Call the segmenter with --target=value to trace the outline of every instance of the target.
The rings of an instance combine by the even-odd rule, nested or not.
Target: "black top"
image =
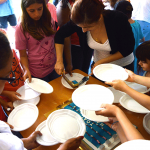
[[[111,49],[110,54],[114,54],[119,51],[123,56],[124,57],[125,57],[132,53],[134,49],[135,42],[133,32],[127,17],[123,13],[116,11],[109,10],[105,10],[103,13],[104,21],[108,38],[110,45]],[[55,43],[62,44],[64,44],[64,39],[69,36],[75,32],[78,34],[81,47],[83,48],[84,58],[83,66],[86,73],[89,67],[91,59],[93,52],[94,51],[90,48],[89,47],[87,43],[87,33],[83,33],[81,27],[79,27],[76,25],[71,21],[69,21],[69,22],[62,26],[57,32],[55,36]]]

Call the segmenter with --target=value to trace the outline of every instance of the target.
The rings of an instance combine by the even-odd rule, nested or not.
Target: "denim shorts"
[[[12,14],[12,15],[0,17],[0,28],[2,28],[6,29],[8,26],[7,22],[10,22],[8,23],[12,26],[16,26],[17,24],[17,22],[15,14]]]

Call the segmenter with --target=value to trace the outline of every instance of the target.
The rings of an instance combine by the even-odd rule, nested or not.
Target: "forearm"
[[[8,0],[0,0],[0,4],[2,4],[6,2]]]
[[[135,82],[142,85],[149,87],[150,87],[150,78],[148,77],[141,76],[139,75],[134,74],[133,73],[132,78],[134,81]]]
[[[126,87],[128,88],[125,88],[124,92],[134,99],[135,100],[140,104],[146,108],[150,110],[150,96],[147,95],[139,92],[133,89],[128,86]]]
[[[128,140],[143,139],[145,139],[143,137],[139,132],[132,124],[128,119],[124,113],[123,112],[123,111],[118,108],[118,110],[116,114],[116,116],[122,128],[127,139]]]
[[[0,99],[0,103],[3,107],[5,102],[1,97]]]
[[[22,50],[18,52],[20,52],[20,61],[22,66],[24,70],[25,72],[25,70],[29,70],[28,57],[26,53],[26,50]]]
[[[1,95],[6,96],[7,98],[7,96],[10,91],[2,91]]]
[[[116,53],[109,56],[103,59],[99,60],[99,62],[100,64],[105,63],[109,63],[113,61],[115,61],[124,57],[122,55],[119,51],[117,52]]]
[[[63,53],[64,45],[62,44],[55,44],[56,52],[56,54],[57,60],[55,61],[63,63]]]

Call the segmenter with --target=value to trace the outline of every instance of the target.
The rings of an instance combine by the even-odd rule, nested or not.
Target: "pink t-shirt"
[[[52,4],[49,2],[47,4],[47,8],[48,8],[51,14],[51,16],[55,22],[58,22],[57,19],[56,7]]]
[[[31,73],[34,77],[42,78],[46,76],[51,73],[54,69],[54,66],[56,62],[56,55],[54,43],[54,35],[52,35],[48,37],[46,37],[39,41],[35,39],[28,33],[26,33],[26,37],[25,37],[21,28],[21,24],[19,24],[16,28],[15,39],[16,49],[21,50],[26,50],[27,52],[29,65],[29,69]],[[55,31],[54,21],[52,21],[52,24]]]

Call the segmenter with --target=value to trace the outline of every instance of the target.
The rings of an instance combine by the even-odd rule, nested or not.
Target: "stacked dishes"
[[[14,107],[16,107],[21,104],[26,103],[31,103],[35,105],[37,105],[39,103],[40,99],[41,92],[42,93],[47,93],[45,94],[52,93],[53,91],[53,87],[48,83],[44,81],[37,78],[32,78],[32,80],[30,83],[28,79],[26,79],[26,84],[19,88],[16,92],[17,92],[21,95],[20,97],[18,96],[19,99],[22,99],[20,100],[15,101],[13,104]]]
[[[42,136],[38,136],[36,139],[36,141],[40,144],[45,146],[49,146],[54,145],[58,143],[63,143],[67,141],[68,139],[73,138],[80,136],[84,136],[86,129],[85,123],[84,122],[80,115],[73,111],[66,109],[60,109],[62,110],[57,110],[52,113],[48,116],[47,120],[41,123],[36,129],[36,131],[40,131],[42,134]]]
[[[35,105],[37,105],[39,103],[40,99],[40,97],[41,93],[37,92],[32,89],[27,85],[23,85],[23,86],[19,88],[16,92],[17,92],[22,96],[18,96],[19,99],[22,99],[20,100],[18,100],[13,102],[13,106],[16,107],[24,103],[31,103]]]

